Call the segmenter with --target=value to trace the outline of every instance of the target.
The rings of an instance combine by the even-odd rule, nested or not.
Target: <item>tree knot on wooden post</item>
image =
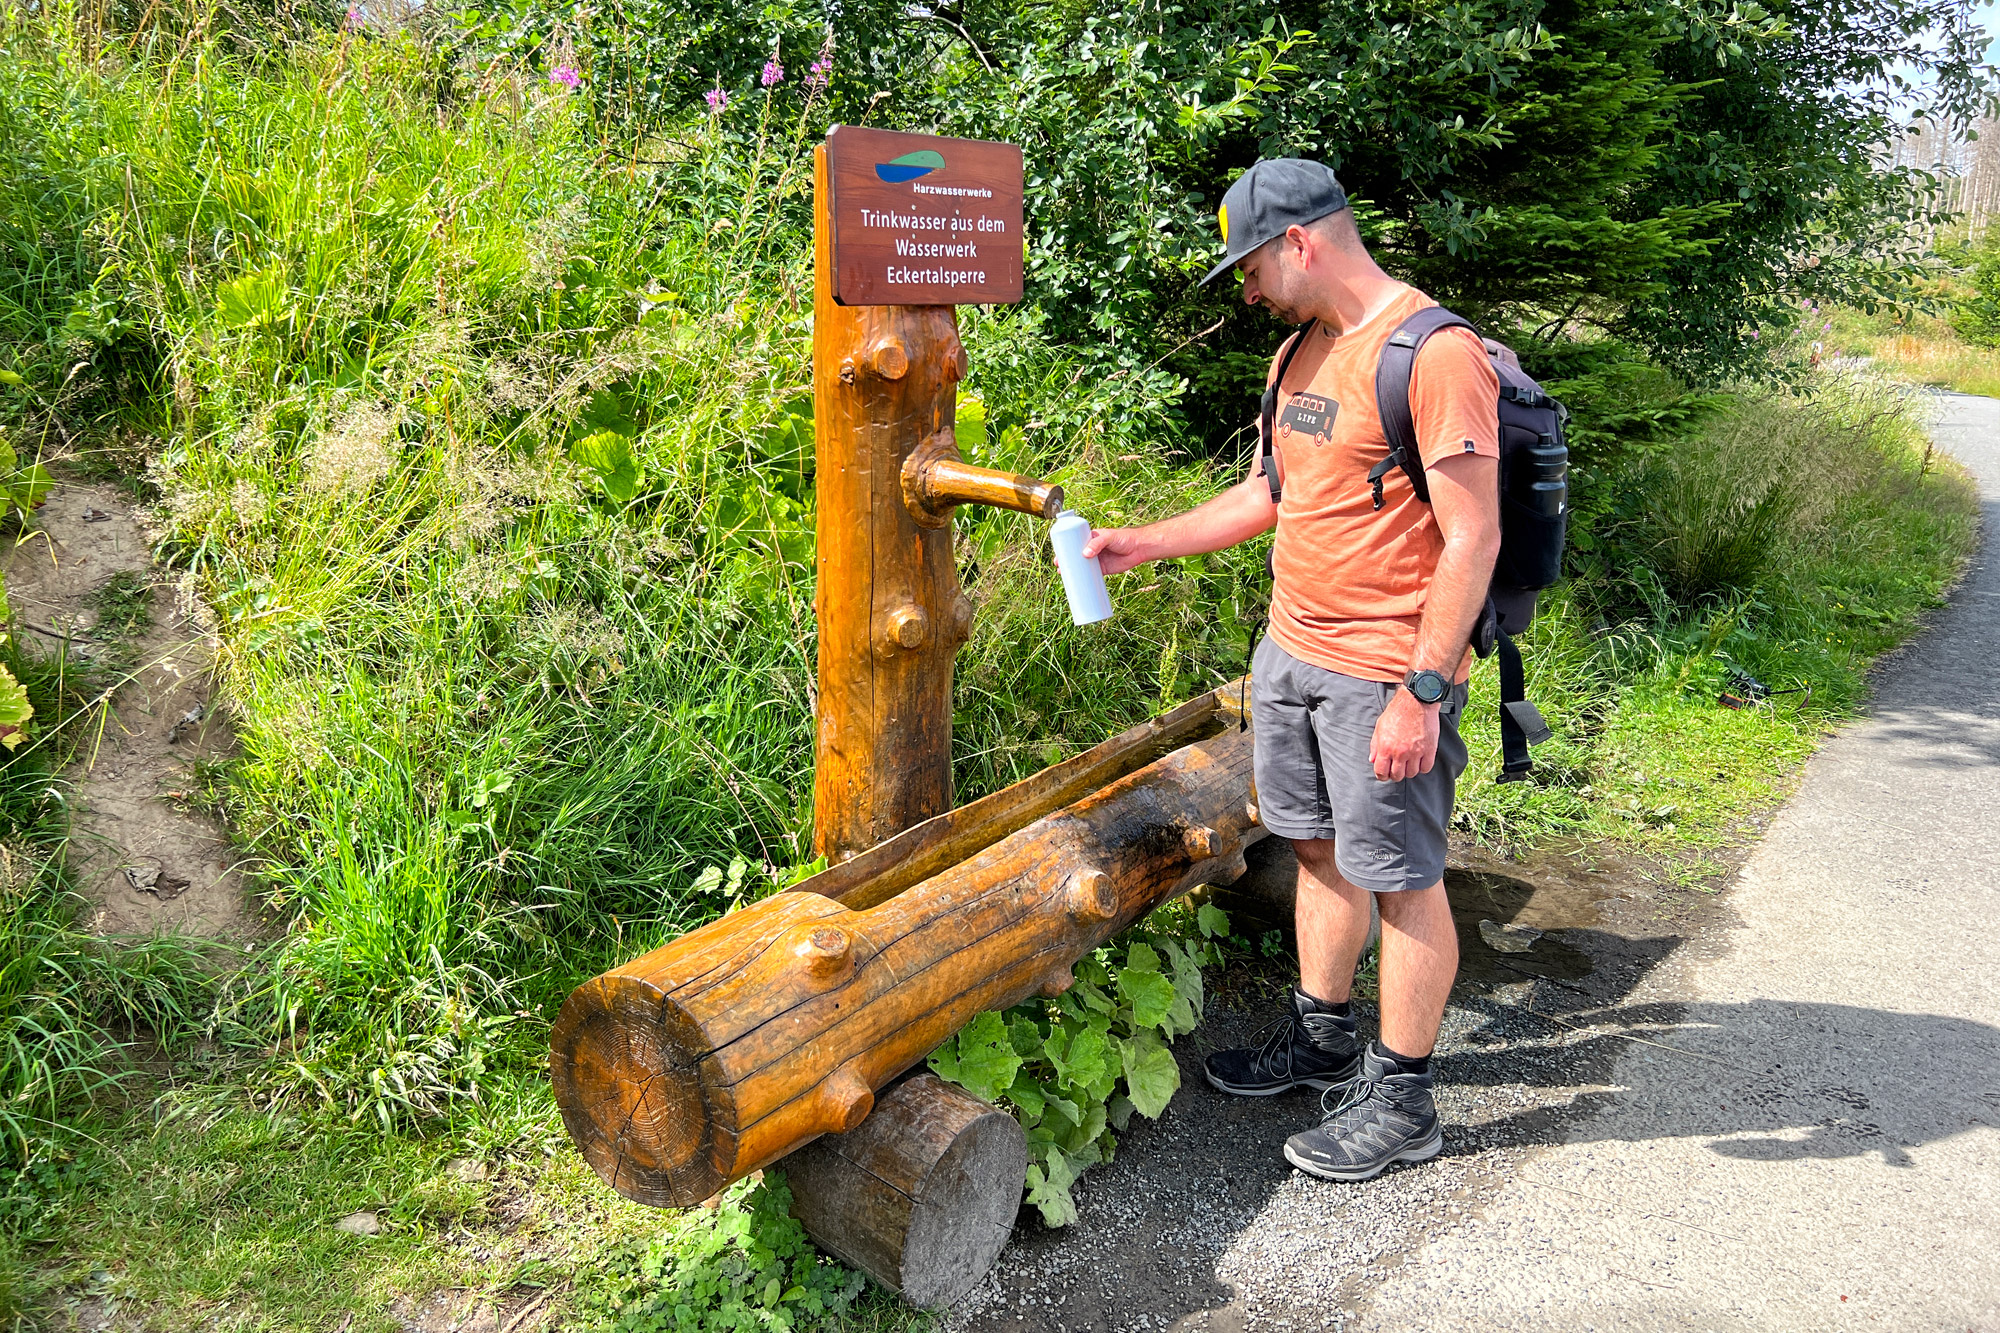
[[[891,381],[899,380],[908,373],[910,363],[907,350],[900,339],[890,338],[872,347],[867,354],[866,367],[878,378]]]
[[[891,655],[899,650],[912,651],[922,647],[928,637],[928,615],[922,608],[913,604],[905,604],[890,611],[879,645],[884,655]]]
[[[851,1062],[831,1074],[819,1088],[818,1099],[826,1119],[833,1127],[830,1132],[847,1133],[858,1127],[865,1119],[874,1106],[874,1093],[863,1074]]]
[[[1211,859],[1218,854],[1221,843],[1216,830],[1207,826],[1193,826],[1185,829],[1182,838],[1183,846],[1191,860],[1198,861]]]

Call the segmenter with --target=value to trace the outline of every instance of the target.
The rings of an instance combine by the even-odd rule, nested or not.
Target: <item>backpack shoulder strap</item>
[[[1318,323],[1314,319],[1299,331],[1284,348],[1280,357],[1277,372],[1265,389],[1261,398],[1259,454],[1273,505],[1281,503],[1281,486],[1275,463],[1275,419],[1282,382],[1295,356]]]
[[[1376,508],[1383,506],[1382,479],[1394,468],[1400,466],[1408,477],[1420,502],[1430,502],[1410,401],[1410,383],[1416,355],[1432,335],[1446,328],[1461,327],[1478,332],[1467,320],[1440,306],[1429,306],[1407,317],[1390,336],[1379,356],[1375,379],[1375,394],[1378,413],[1390,450],[1389,456],[1368,473]]]

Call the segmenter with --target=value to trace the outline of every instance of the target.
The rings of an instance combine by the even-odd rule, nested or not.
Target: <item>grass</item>
[[[482,1122],[483,1131],[505,1135],[505,1154],[481,1136],[428,1139],[381,1134],[371,1126],[284,1109],[254,1112],[201,1096],[168,1098],[157,1115],[123,1127],[116,1151],[96,1157],[47,1202],[63,1211],[64,1255],[35,1278],[62,1293],[55,1305],[143,1317],[148,1328],[331,1328],[351,1314],[354,1333],[401,1330],[418,1303],[410,1298],[440,1291],[466,1309],[481,1303],[513,1313],[542,1298],[557,1311],[602,1304],[605,1293],[645,1297],[644,1257],[650,1247],[685,1245],[696,1233],[747,1210],[751,1191],[739,1188],[717,1208],[671,1214],[629,1203],[611,1192],[554,1135],[545,1091],[535,1087],[505,1099],[512,1115]],[[848,1327],[905,1328],[911,1319],[877,1291],[848,1308]],[[380,1233],[363,1237],[334,1228],[334,1220],[363,1211],[374,1214]],[[115,1183],[120,1196],[115,1207],[80,1202]]]
[[[8,896],[0,924],[0,1089],[15,1120],[0,1283],[48,1308],[107,1300],[158,1328],[392,1327],[399,1298],[444,1288],[518,1300],[538,1287],[579,1327],[652,1317],[734,1218],[787,1245],[762,1196],[737,1195],[725,1216],[636,1209],[597,1185],[562,1140],[540,1065],[553,1008],[576,982],[777,883],[808,854],[813,640],[804,147],[823,131],[814,107],[766,99],[639,145],[535,72],[502,64],[467,72],[413,39],[326,33],[259,44],[188,36],[101,59],[85,26],[8,11],[0,21],[0,329],[0,413],[18,444],[144,489],[166,530],[160,553],[215,609],[240,750],[211,786],[284,935],[226,968],[177,942],[107,946],[75,931],[63,879],[62,728],[0,770]],[[1559,727],[1531,783],[1499,786],[1492,668],[1477,674],[1463,823],[1488,843],[1591,837],[1694,852],[1720,845],[1861,695],[1867,660],[1906,635],[1952,577],[1973,533],[1967,486],[1927,452],[1910,401],[1875,381],[1822,376],[1809,395],[1691,395],[1615,347],[1555,355],[1544,373],[1578,412],[1579,578],[1551,597],[1528,645],[1531,692]],[[954,761],[962,799],[1019,778],[1238,671],[1261,594],[1262,547],[1162,565],[1120,581],[1108,627],[1073,628],[1031,522],[998,513],[960,520],[960,564],[980,615],[957,677]],[[971,362],[960,441],[976,461],[1054,476],[1100,525],[1160,517],[1228,485],[1244,459],[1185,433],[1168,376],[1095,379],[1027,306],[962,316]],[[44,723],[80,706],[94,687],[61,660],[20,660]],[[1783,691],[1748,710],[1718,706],[1736,672]],[[910,1321],[876,1294],[841,1316],[862,1328]],[[330,1226],[352,1210],[377,1210],[387,1230],[365,1241]],[[104,618],[138,624],[140,589],[106,592]],[[493,1168],[483,1184],[447,1171],[459,1159]],[[144,1082],[118,1048],[145,1041]]]
[[[2000,349],[1976,345],[1963,339],[1946,319],[1933,314],[1905,312],[1868,315],[1853,311],[1837,311],[1823,341],[1830,355],[1870,358],[1889,376],[1906,382],[1984,396],[2000,396]]]
[[[1746,817],[1774,800],[1784,774],[1864,698],[1868,663],[1915,632],[1922,612],[1937,606],[1978,534],[1973,488],[1953,463],[1932,454],[1922,423],[1923,403],[1904,388],[1868,375],[1821,375],[1811,396],[1748,392],[1722,405],[1692,433],[1672,439],[1668,466],[1695,472],[1694,501],[1658,502],[1672,487],[1654,449],[1642,447],[1595,479],[1599,488],[1641,499],[1598,515],[1598,537],[1584,559],[1593,576],[1573,580],[1546,601],[1526,648],[1529,693],[1557,723],[1558,738],[1538,749],[1535,781],[1497,786],[1477,779],[1499,768],[1496,678],[1477,672],[1467,726],[1473,781],[1462,785],[1458,820],[1484,841],[1531,844],[1549,838],[1611,838],[1656,847],[1705,848],[1735,835]],[[1694,582],[1684,554],[1766,495],[1778,495],[1785,521],[1722,583]],[[1722,696],[1752,697],[1745,676],[1770,692],[1747,709],[1724,707]],[[1681,595],[1670,594],[1679,562]]]

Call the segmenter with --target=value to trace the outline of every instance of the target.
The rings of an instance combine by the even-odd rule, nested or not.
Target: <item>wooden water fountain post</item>
[[[952,807],[951,706],[954,656],[971,634],[973,606],[959,587],[948,514],[957,503],[980,502],[1053,519],[1061,511],[1062,488],[962,463],[954,438],[956,387],[967,369],[953,305],[843,304],[837,297],[836,262],[851,270],[885,266],[872,249],[857,244],[835,251],[828,149],[816,154],[814,360],[817,514],[818,709],[814,796],[814,849],[837,863]],[[1019,272],[1019,226],[998,238]],[[971,153],[954,145],[953,158]]]

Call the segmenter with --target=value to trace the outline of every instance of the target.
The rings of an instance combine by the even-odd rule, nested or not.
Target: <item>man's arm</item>
[[[1454,679],[1485,601],[1501,540],[1497,459],[1466,453],[1441,459],[1426,469],[1433,512],[1445,543],[1422,612],[1411,670],[1433,670]],[[1439,733],[1439,705],[1422,705],[1409,690],[1398,687],[1378,720],[1371,747],[1371,760],[1379,780],[1399,780],[1430,771],[1434,763]]]
[[[1249,475],[1226,491],[1183,514],[1140,527],[1094,530],[1083,550],[1084,557],[1099,556],[1101,570],[1107,575],[1119,573],[1151,560],[1211,552],[1234,546],[1272,529],[1278,512],[1271,501],[1261,464],[1253,462]]]

